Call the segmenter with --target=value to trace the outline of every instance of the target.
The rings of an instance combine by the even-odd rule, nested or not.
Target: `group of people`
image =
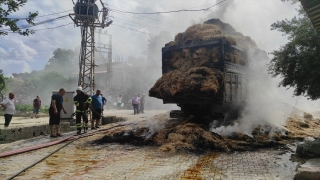
[[[88,114],[91,109],[91,113],[92,111],[91,129],[95,129],[100,128],[100,119],[103,112],[104,106],[108,101],[111,102],[111,93],[106,99],[101,95],[101,90],[97,89],[95,94],[91,96],[82,91],[82,87],[78,87],[76,90],[76,94],[73,99],[74,105],[76,106],[76,110],[75,114],[76,118],[76,122],[77,134],[81,134],[81,130],[86,133],[88,129]],[[63,104],[63,97],[67,91],[63,88],[61,88],[58,93],[51,96],[51,101],[49,109],[49,117],[50,133],[50,137],[55,137],[62,136],[60,130],[60,113],[62,110],[64,114],[68,114]],[[9,98],[7,98],[0,103],[2,107],[4,112],[5,122],[4,126],[8,127],[11,121],[13,114],[15,114],[14,93],[9,93]],[[143,94],[141,98],[139,94],[135,94],[131,101],[134,110],[134,114],[144,113],[145,95]],[[38,117],[39,110],[41,106],[41,101],[38,95],[33,102],[33,113],[31,118]],[[122,97],[120,94],[117,98],[117,102],[116,105],[119,110],[122,106]],[[81,119],[83,119],[83,123],[81,123]]]
[[[115,106],[116,105],[118,110],[120,110],[123,105],[122,101],[122,97],[120,94],[117,98],[116,102]],[[107,101],[106,105],[106,108],[109,109],[112,107],[112,94],[110,94],[107,96],[106,103]]]
[[[15,98],[15,94],[11,92],[9,93],[9,97],[4,99],[0,104],[3,109],[4,113],[5,121],[4,127],[7,128],[9,125],[12,119],[12,118],[16,111],[15,104],[16,99]],[[36,118],[39,117],[38,115],[41,105],[41,101],[39,96],[36,96],[36,99],[33,100],[33,113],[31,114],[31,118],[36,117]]]
[[[105,105],[106,101],[103,97],[100,89],[96,90],[96,93],[93,95],[91,97],[84,92],[83,91],[81,87],[78,87],[76,91],[77,95],[74,98],[74,103],[76,106],[76,120],[77,134],[81,134],[82,125],[81,122],[81,117],[83,120],[83,127],[84,133],[86,133],[88,129],[88,119],[89,107],[92,112],[91,129],[96,129],[100,128],[100,119],[103,112],[103,106]]]
[[[132,104],[134,111],[134,115],[141,113],[139,112],[144,113],[145,98],[145,94],[142,95],[142,97],[140,97],[140,94],[135,94],[133,98],[132,99]]]
[[[94,95],[90,96],[83,91],[81,86],[76,89],[76,94],[73,99],[74,104],[76,107],[76,124],[77,134],[80,136],[82,128],[84,133],[86,133],[88,129],[88,115],[90,109],[92,112],[91,129],[95,129],[100,128],[100,120],[103,108],[104,103],[101,94],[101,90],[98,89]],[[67,113],[63,105],[63,95],[67,92],[62,87],[57,94],[52,95],[51,100],[50,108],[49,109],[49,113],[50,137],[54,137],[61,136],[59,124],[60,124],[60,112],[62,109],[65,114]],[[83,119],[83,123],[81,123],[81,119]]]

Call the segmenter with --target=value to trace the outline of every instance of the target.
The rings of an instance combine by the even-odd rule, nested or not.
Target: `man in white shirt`
[[[7,98],[0,103],[1,107],[2,106],[4,113],[5,121],[5,125],[4,123],[5,128],[8,127],[11,121],[13,114],[15,114],[14,96],[14,95],[11,91],[11,93],[9,93],[9,98]]]
[[[107,109],[111,109],[112,104],[111,99],[112,101],[112,96],[110,93],[107,97],[107,106],[106,104]]]
[[[120,94],[117,98],[117,106],[118,110],[120,110],[122,103],[122,97]]]

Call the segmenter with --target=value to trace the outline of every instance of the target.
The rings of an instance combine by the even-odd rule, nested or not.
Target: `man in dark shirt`
[[[88,129],[88,111],[89,105],[90,105],[92,100],[90,96],[83,92],[83,91],[81,86],[76,89],[76,92],[77,94],[74,98],[74,103],[76,107],[76,122],[77,134],[80,135],[81,133],[81,117],[83,120],[83,125],[84,133],[86,133]]]
[[[53,94],[51,98],[51,102],[49,110],[49,117],[50,133],[50,137],[54,137],[61,136],[60,129],[60,113],[62,109],[65,115],[67,113],[63,105],[63,97],[66,92],[65,89],[61,88],[58,93],[59,94]],[[57,133],[54,133],[54,125],[56,130],[55,132]]]
[[[38,118],[39,108],[40,110],[41,105],[41,101],[39,96],[37,96],[35,100],[34,98],[33,105],[33,113],[31,117],[31,118],[35,117]]]

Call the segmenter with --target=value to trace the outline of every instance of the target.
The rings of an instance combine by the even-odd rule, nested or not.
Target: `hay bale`
[[[197,68],[190,68],[188,71],[184,72],[176,70],[166,73],[159,79],[157,81],[153,87],[149,91],[149,95],[157,98],[172,97],[176,96],[179,93],[184,93],[199,94],[200,92],[205,93],[217,93],[220,87],[219,85],[223,78],[223,74],[219,71],[215,71],[206,67],[199,67]]]

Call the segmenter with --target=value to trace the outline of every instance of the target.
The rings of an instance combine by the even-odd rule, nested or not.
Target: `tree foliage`
[[[52,95],[52,91],[57,91],[61,88],[65,88],[67,90],[74,90],[75,87],[77,87],[77,77],[71,77],[67,78],[60,74],[56,72],[50,72],[40,71],[42,72],[22,73],[21,77],[18,73],[14,78],[8,78],[6,81],[7,87],[9,92],[15,93],[18,99],[19,103],[28,104],[32,104],[32,100],[38,95],[41,99],[44,105],[49,104],[50,96]]]
[[[56,72],[65,76],[68,77],[75,73],[77,73],[78,69],[78,52],[69,49],[65,49],[57,48],[53,53],[53,57],[49,59],[48,63],[45,67],[45,70],[48,71],[52,72]]]
[[[30,34],[34,34],[34,31],[28,29],[22,30],[17,24],[17,22],[21,19],[17,18],[9,18],[8,16],[14,12],[18,11],[20,7],[24,6],[27,1],[28,0],[0,0],[0,28],[6,27],[10,27],[10,30],[15,33],[19,33],[20,35],[27,36]],[[28,24],[34,25],[34,19],[37,17],[38,13],[38,12],[33,13],[29,12],[29,14],[27,18],[21,18],[26,20]],[[7,35],[9,29],[4,29],[6,30],[0,30],[0,35]],[[7,8],[3,8],[5,7],[3,5],[7,6]]]
[[[271,25],[271,29],[279,31],[288,37],[289,42],[283,46],[278,50],[273,51],[272,53],[274,57],[269,64],[269,73],[273,75],[273,77],[279,76],[283,79],[278,86],[289,87],[294,88],[294,96],[304,95],[310,99],[315,100],[320,98],[320,85],[319,81],[320,77],[320,36],[312,25],[310,20],[301,6],[298,12],[299,12],[299,16],[289,20],[277,21]]]
[[[7,87],[5,86],[5,79],[6,79],[3,74],[0,72],[0,92],[3,90]],[[1,70],[0,70],[1,71]]]

